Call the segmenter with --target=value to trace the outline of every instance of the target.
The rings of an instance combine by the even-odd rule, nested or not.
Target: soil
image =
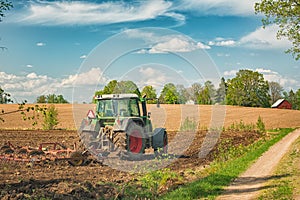
[[[5,199],[38,199],[42,198],[59,199],[108,199],[117,197],[122,198],[122,186],[129,182],[135,181],[139,173],[127,172],[123,170],[118,170],[106,165],[97,162],[82,166],[71,166],[65,161],[61,161],[42,163],[30,163],[6,161],[1,160],[0,163],[0,198]],[[0,130],[0,143],[1,145],[8,141],[19,146],[29,146],[36,147],[42,142],[59,142],[71,148],[73,144],[79,140],[78,135],[76,131],[59,130],[50,131],[32,130]],[[214,149],[204,160],[198,157],[199,151],[206,133],[205,131],[198,131],[195,135],[193,142],[185,152],[181,155],[177,155],[176,159],[166,167],[180,174],[187,181],[191,181],[191,178],[185,170],[194,171],[208,164],[213,160]],[[247,144],[259,138],[259,134],[255,132],[222,132],[220,141],[227,139],[231,140],[233,144]],[[180,148],[180,144],[186,141],[177,142],[176,137],[183,135],[185,139],[195,134],[188,132],[182,133],[174,132],[168,132],[169,141],[171,145],[170,151],[176,147]],[[134,164],[139,162],[134,161],[127,161]],[[175,188],[177,183],[173,183]],[[171,184],[168,188],[172,188]],[[150,160],[154,159],[150,157]]]

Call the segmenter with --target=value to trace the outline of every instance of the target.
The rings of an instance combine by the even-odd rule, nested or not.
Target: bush
[[[266,132],[265,125],[261,117],[259,115],[256,125],[258,132],[262,134]]]
[[[197,123],[193,120],[188,117],[181,123],[180,130],[181,131],[195,131],[197,127]]]
[[[44,118],[43,127],[44,130],[53,130],[58,124],[59,123],[58,118],[58,111],[52,103],[43,114],[44,114]]]

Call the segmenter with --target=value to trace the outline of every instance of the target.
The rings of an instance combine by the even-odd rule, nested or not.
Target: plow
[[[133,160],[140,159],[145,153],[146,149],[152,148],[155,156],[160,156],[167,154],[168,140],[167,133],[165,128],[155,128],[153,131],[150,115],[147,111],[145,97],[140,98],[135,94],[112,94],[108,95],[100,95],[95,97],[96,105],[96,111],[89,110],[87,115],[82,121],[78,132],[80,140],[79,146],[75,143],[71,149],[62,144],[57,142],[50,142],[40,143],[38,147],[21,146],[16,146],[9,142],[3,145],[0,150],[0,160],[4,161],[27,162],[35,162],[39,163],[48,162],[65,161],[74,166],[84,165],[92,161],[100,162],[109,157],[110,153],[114,153],[121,159]]]
[[[64,145],[60,143],[54,142],[50,142],[40,143],[38,147],[22,146],[16,146],[9,142],[6,142],[0,149],[0,160],[5,161],[23,162],[28,163],[46,163],[60,161],[66,161],[70,164],[74,166],[82,165],[86,160],[88,158],[87,153],[83,151],[79,151],[76,144],[74,144],[73,148],[68,148]]]

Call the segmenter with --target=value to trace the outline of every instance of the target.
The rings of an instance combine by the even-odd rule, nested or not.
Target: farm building
[[[278,99],[271,107],[271,108],[286,109],[292,109],[292,104],[287,101],[288,100],[282,99]]]

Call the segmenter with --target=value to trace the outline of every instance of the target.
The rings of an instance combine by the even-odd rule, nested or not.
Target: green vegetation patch
[[[266,138],[248,146],[247,148],[241,156],[229,159],[225,162],[217,159],[215,162],[213,162],[207,172],[208,174],[207,176],[194,182],[185,185],[163,196],[162,195],[162,199],[197,199],[202,198],[209,199],[213,199],[222,192],[224,187],[228,185],[231,181],[237,177],[243,172],[258,158],[273,145],[280,140],[294,129],[280,129],[277,134],[273,134],[268,138]]]

